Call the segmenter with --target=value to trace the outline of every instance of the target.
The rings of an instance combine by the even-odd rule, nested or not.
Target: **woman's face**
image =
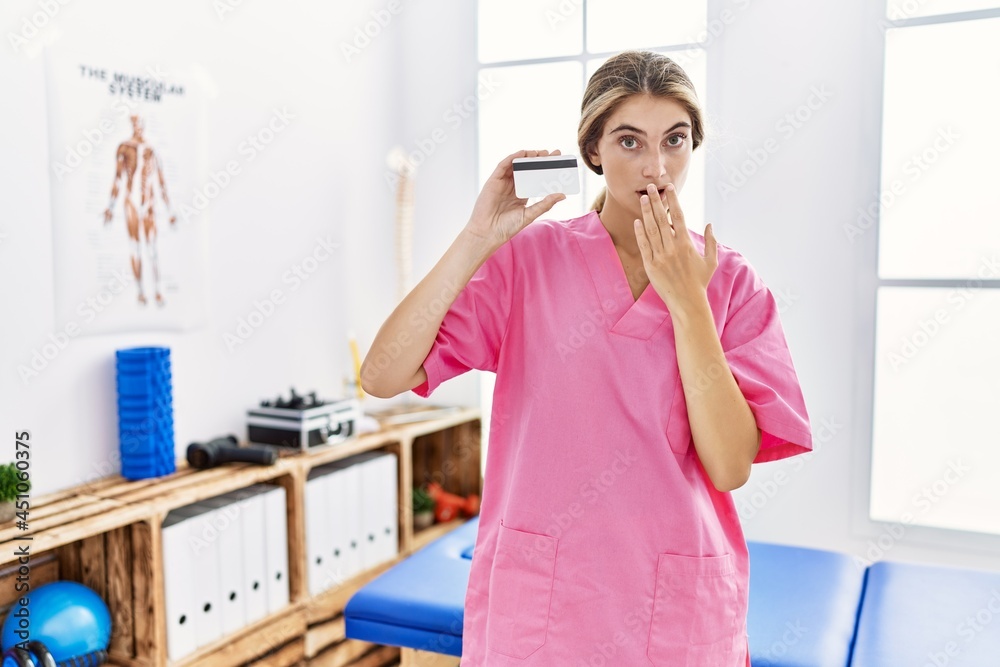
[[[690,116],[680,103],[672,99],[642,94],[632,96],[618,106],[605,124],[602,136],[598,140],[596,152],[591,155],[592,163],[602,166],[610,199],[614,199],[617,205],[633,217],[641,219],[640,196],[646,193],[646,186],[653,182],[660,192],[661,199],[665,200],[665,186],[672,182],[678,193],[683,189],[692,152]]]

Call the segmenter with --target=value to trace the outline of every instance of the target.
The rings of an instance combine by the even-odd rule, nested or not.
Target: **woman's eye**
[[[637,141],[634,137],[626,136],[621,139],[620,142],[623,147],[627,149],[634,149],[637,145]]]
[[[668,137],[668,144],[672,147],[677,147],[683,145],[683,140],[686,139],[686,135],[682,134],[675,134]],[[675,139],[679,140],[675,143],[670,143]]]

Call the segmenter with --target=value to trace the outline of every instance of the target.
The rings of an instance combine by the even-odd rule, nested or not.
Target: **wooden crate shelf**
[[[304,652],[305,640],[301,638],[293,640],[284,646],[273,651],[255,660],[251,663],[246,663],[256,667],[288,667],[292,665],[300,665],[304,663],[305,654]]]
[[[366,642],[347,639],[329,648],[324,652],[308,661],[309,667],[339,667],[345,665],[352,667],[381,667],[398,664],[400,649],[396,647],[382,646]]]
[[[16,527],[16,522],[8,522],[0,531],[0,547],[5,549],[0,555],[0,559],[11,558],[21,538],[31,538],[31,552],[37,554],[80,540],[131,524],[146,517],[146,508],[132,506],[116,501],[83,494],[44,497],[32,502],[29,513],[28,530],[22,531]],[[0,560],[0,565],[10,561]]]
[[[270,667],[305,664],[334,667],[381,667],[400,663],[401,650],[347,639],[344,635],[343,608],[357,590],[408,555],[463,523],[461,518],[413,533],[411,487],[429,481],[439,481],[449,492],[481,494],[479,410],[463,409],[430,419],[386,426],[379,431],[310,452],[281,456],[274,465],[231,464],[208,470],[194,470],[181,461],[172,475],[133,482],[116,474],[31,500],[28,531],[20,531],[13,522],[0,527],[0,623],[19,596],[13,588],[17,573],[16,549],[18,544],[31,544],[31,588],[56,580],[77,580],[96,591],[108,604],[113,624],[108,664],[124,667],[197,667],[243,665]],[[288,532],[290,605],[175,662],[167,661],[162,552],[162,521],[170,510],[262,482],[285,487]],[[305,542],[305,483],[311,468],[375,449],[393,452],[398,458],[399,556],[359,574],[331,590],[313,597],[308,594]]]
[[[171,663],[177,667],[208,667],[216,665],[243,665],[255,658],[279,648],[295,638],[304,636],[306,631],[306,612],[299,604],[290,606],[196,651],[182,660]]]

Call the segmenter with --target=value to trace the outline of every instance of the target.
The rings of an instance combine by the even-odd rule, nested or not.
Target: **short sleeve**
[[[760,449],[753,462],[758,463],[776,460],[812,451],[812,435],[805,403],[780,321],[777,304],[771,292],[758,281],[759,288],[727,319],[720,340],[731,370],[754,415],[762,434]]]
[[[427,397],[443,382],[472,369],[496,372],[501,343],[506,332],[510,312],[513,264],[511,242],[506,242],[487,259],[457,296],[445,316],[423,366],[427,374],[427,380],[411,390],[419,396]]]

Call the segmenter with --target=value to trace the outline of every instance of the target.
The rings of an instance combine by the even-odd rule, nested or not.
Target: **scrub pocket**
[[[550,536],[513,529],[501,523],[498,534],[497,548],[490,577],[487,628],[487,645],[490,650],[519,659],[526,658],[545,644],[558,539]]]
[[[738,615],[740,597],[733,562],[731,555],[700,557],[660,553],[658,559],[653,609],[647,651],[647,655],[654,665],[678,667],[730,666],[739,655],[734,649],[742,646],[735,640],[742,637]]]

